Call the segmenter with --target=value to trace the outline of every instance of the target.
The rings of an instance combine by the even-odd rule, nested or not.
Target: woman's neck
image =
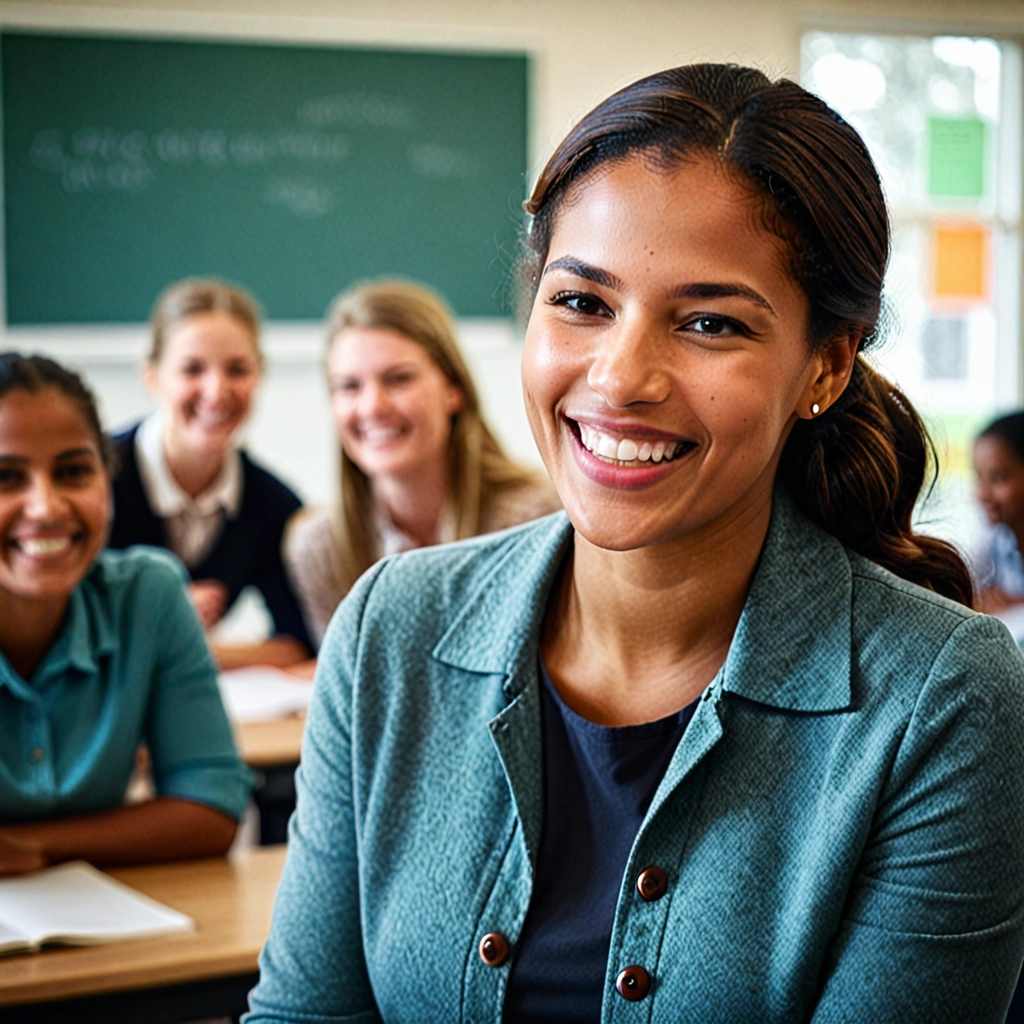
[[[12,668],[26,681],[30,679],[56,640],[64,621],[69,600],[68,594],[54,599],[36,600],[0,594],[0,647]]]
[[[226,453],[223,449],[210,451],[193,449],[185,446],[169,430],[164,433],[163,450],[168,469],[176,482],[192,499],[196,498],[211,486],[222,470]]]
[[[748,509],[730,528],[700,539],[689,538],[623,552],[598,549],[576,534],[574,548],[549,606],[541,648],[546,667],[565,702],[582,716],[603,725],[635,724],[659,719],[687,705],[705,689],[723,663],[742,612],[767,531],[770,514],[770,499],[765,506]]]
[[[375,501],[382,507],[396,528],[414,540],[418,546],[429,546],[437,541],[438,529],[447,497],[447,467],[443,463],[438,466],[423,466],[413,473],[400,476],[381,476],[370,481]]]

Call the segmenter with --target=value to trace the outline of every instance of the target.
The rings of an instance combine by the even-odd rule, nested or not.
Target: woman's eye
[[[742,324],[726,317],[711,315],[703,315],[694,318],[681,325],[680,330],[707,337],[728,337],[736,335],[744,336],[749,333]]]
[[[23,475],[19,469],[0,467],[0,487],[10,487],[14,486],[20,482]]]
[[[186,376],[193,377],[201,375],[203,371],[203,365],[198,362],[187,362],[181,366],[181,372]]]
[[[358,392],[359,388],[359,382],[352,380],[333,380],[330,385],[330,390],[332,394],[352,395]]]
[[[72,483],[79,482],[91,478],[95,472],[95,468],[92,464],[84,463],[78,464],[70,464],[63,466],[56,470],[55,476],[59,480]]]
[[[388,375],[385,379],[385,383],[390,386],[404,386],[412,383],[415,379],[415,374],[406,372]]]
[[[607,308],[603,302],[595,296],[586,293],[572,292],[559,292],[548,301],[552,305],[566,307],[573,312],[585,316],[598,316],[607,314]]]

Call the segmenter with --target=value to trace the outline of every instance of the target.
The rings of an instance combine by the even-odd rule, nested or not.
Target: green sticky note
[[[928,191],[930,196],[979,198],[984,194],[986,125],[979,118],[954,118],[928,117],[928,146],[929,158]]]

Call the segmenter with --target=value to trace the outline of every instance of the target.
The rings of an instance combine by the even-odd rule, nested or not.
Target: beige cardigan
[[[337,606],[354,583],[342,570],[334,538],[330,511],[324,507],[299,510],[290,522],[284,541],[285,565],[294,590],[298,596],[310,635],[317,646],[321,643],[328,624]],[[508,528],[543,516],[562,508],[557,496],[547,480],[501,491],[492,499],[480,533],[489,533]],[[379,558],[413,547],[412,542],[382,513],[378,516]]]

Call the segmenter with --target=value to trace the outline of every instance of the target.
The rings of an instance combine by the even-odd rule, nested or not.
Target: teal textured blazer
[[[608,959],[602,1021],[713,1024],[828,1022],[931,1024],[1002,1021],[1024,953],[1024,660],[1001,624],[896,578],[804,520],[784,494],[777,495],[764,551],[725,664],[703,695],[640,829],[622,880]],[[339,609],[325,638],[304,745],[288,857],[248,1022],[499,1022],[509,967],[526,914],[543,815],[538,646],[547,593],[573,536],[568,520],[562,513],[512,531],[388,559],[369,571]],[[642,966],[652,981],[645,997],[628,1001],[616,991],[615,978],[627,966]],[[637,894],[636,878],[653,865],[668,875],[666,895],[648,903]],[[478,952],[484,936],[504,936],[512,956],[493,967]]]

